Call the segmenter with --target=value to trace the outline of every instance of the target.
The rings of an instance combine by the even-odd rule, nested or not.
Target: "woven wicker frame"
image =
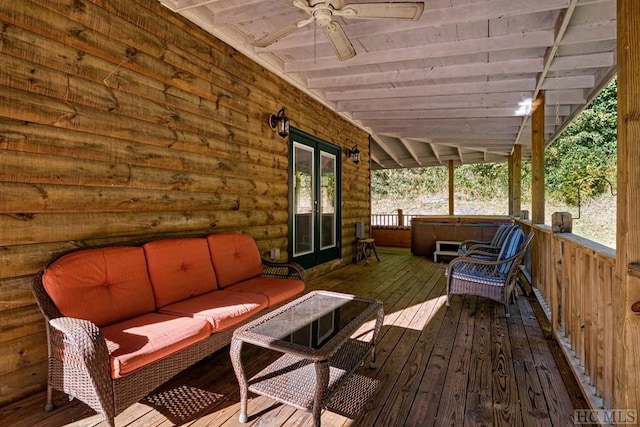
[[[134,403],[139,401],[156,388],[177,374],[218,350],[230,344],[234,329],[230,328],[224,331],[213,334],[208,338],[139,369],[121,378],[111,379],[110,360],[105,339],[96,325],[86,320],[64,317],[59,311],[47,293],[42,283],[42,271],[35,279],[32,287],[37,303],[45,318],[48,346],[48,385],[46,411],[53,409],[53,390],[61,391],[82,401],[98,413],[103,415],[109,426],[115,427],[115,416]],[[306,280],[305,271],[296,263],[275,263],[263,259],[263,277],[273,277]],[[266,309],[237,325],[242,325],[286,303]]]
[[[514,256],[501,261],[494,260],[489,257],[477,258],[473,256],[465,256],[456,258],[452,260],[447,269],[447,306],[449,306],[451,295],[458,294],[474,295],[488,298],[504,304],[506,316],[509,317],[509,304],[510,300],[514,294],[515,285],[518,273],[528,246],[533,238],[534,235],[532,231],[525,239]],[[488,272],[497,272],[498,266],[511,262],[510,267],[506,275],[502,276],[496,274],[495,278],[501,278],[502,282],[498,284],[493,283],[489,284],[467,278],[454,277],[454,272],[458,266],[474,264],[479,271]]]
[[[383,323],[384,313],[382,302],[375,300],[327,291],[315,291],[300,297],[276,310],[261,316],[256,320],[237,329],[233,336],[230,350],[231,360],[240,386],[240,423],[247,423],[247,400],[249,391],[260,394],[302,410],[312,413],[315,427],[321,427],[320,410],[326,406],[332,395],[346,383],[351,375],[370,354],[372,367],[376,367],[375,348]],[[317,349],[283,341],[251,331],[252,327],[266,322],[272,318],[313,297],[318,294],[331,295],[344,299],[351,299],[365,302],[369,305],[356,316],[326,343]],[[248,343],[283,353],[281,357],[251,379],[247,379],[241,357],[242,343]],[[352,339],[352,334],[375,314],[376,319],[371,338],[368,342]],[[354,393],[359,390],[352,390],[358,385],[355,381],[348,392]]]

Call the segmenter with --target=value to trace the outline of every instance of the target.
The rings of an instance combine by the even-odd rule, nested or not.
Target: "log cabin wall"
[[[280,247],[282,260],[287,259],[288,213],[288,142],[268,128],[267,117],[284,106],[293,126],[344,148],[359,144],[363,161],[357,166],[343,157],[343,259],[318,268],[316,274],[352,260],[356,222],[370,223],[370,173],[367,134],[289,84],[153,0],[22,0],[0,2],[0,344],[0,407],[46,387],[46,340],[41,316],[29,289],[34,275],[59,255],[78,248],[111,244],[138,243],[154,239],[235,230],[252,234],[265,256],[270,248]]]

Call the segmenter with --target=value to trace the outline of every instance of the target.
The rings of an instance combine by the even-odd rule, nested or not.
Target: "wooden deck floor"
[[[444,306],[444,264],[435,264],[424,257],[414,257],[406,250],[381,248],[381,263],[373,259],[370,265],[350,265],[310,282],[309,289],[328,289],[378,298],[384,302],[386,315],[378,350],[378,369],[363,367],[361,373],[376,380],[377,391],[361,413],[353,419],[325,410],[322,416],[322,426],[455,426],[478,425],[533,426],[571,426],[574,408],[585,408],[582,396],[562,365],[554,362],[554,343],[549,341],[536,318],[534,301],[521,295],[511,309],[511,318],[506,318],[502,306],[482,298],[455,296],[449,309]],[[239,396],[227,349],[208,358],[163,386],[140,403],[134,405],[116,418],[117,426],[238,426]],[[45,399],[43,392],[0,410],[0,425],[23,426],[106,426],[99,416],[77,401],[67,402],[63,395],[56,393],[57,408],[48,415],[42,411]],[[253,396],[248,403],[250,426],[307,426],[312,424],[309,415],[262,397]],[[256,372],[275,356],[264,350],[251,349],[248,373]]]

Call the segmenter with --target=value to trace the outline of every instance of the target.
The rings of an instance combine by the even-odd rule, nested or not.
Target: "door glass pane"
[[[336,156],[325,152],[321,152],[320,157],[320,183],[321,187],[320,202],[320,211],[321,215],[320,228],[320,233],[321,249],[325,249],[336,245],[335,225],[336,217],[336,160]]]
[[[313,212],[314,214],[314,189],[313,185],[314,165],[314,154],[312,148],[300,144],[294,143],[294,233],[294,256],[300,255],[312,252],[314,245],[313,241],[314,231]]]

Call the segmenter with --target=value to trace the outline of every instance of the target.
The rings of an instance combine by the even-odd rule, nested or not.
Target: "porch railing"
[[[402,209],[398,209],[397,213],[391,214],[371,214],[371,226],[382,226],[386,227],[399,226],[409,227],[411,224],[411,219],[419,215],[404,215]]]
[[[584,391],[594,409],[614,409],[614,372],[616,352],[623,350],[622,342],[616,342],[615,325],[613,315],[616,257],[615,250],[570,233],[553,233],[550,226],[534,225],[535,236],[532,255],[533,285],[538,297],[546,306],[555,337],[559,341],[567,359],[571,362],[574,372],[580,380]],[[524,228],[531,229],[531,224],[522,223]]]

